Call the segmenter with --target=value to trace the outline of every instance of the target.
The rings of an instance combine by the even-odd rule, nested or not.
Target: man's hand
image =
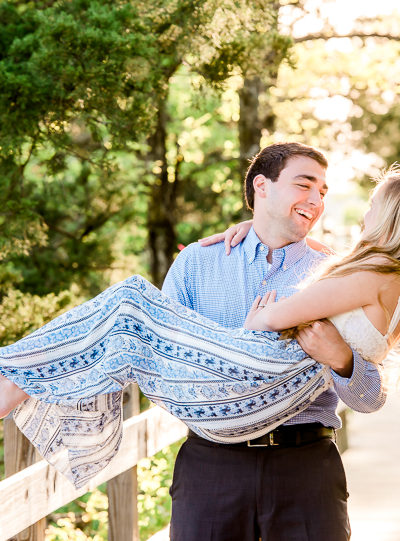
[[[299,331],[296,338],[303,350],[311,357],[322,364],[328,365],[339,375],[343,377],[350,378],[353,372],[353,354],[351,349],[343,339],[334,325],[329,320],[321,320],[313,323],[308,327]]]

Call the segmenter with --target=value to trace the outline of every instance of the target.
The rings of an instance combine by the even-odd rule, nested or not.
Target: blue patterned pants
[[[85,483],[109,462],[117,451],[121,435],[121,394],[125,385],[135,381],[147,397],[186,423],[192,431],[211,441],[233,443],[260,436],[302,411],[331,384],[329,371],[308,357],[296,341],[278,340],[278,334],[225,328],[170,299],[140,276],[133,276],[108,289],[93,299],[67,312],[18,342],[0,349],[0,373],[10,379],[31,397],[15,410],[14,417],[19,427],[38,448],[42,455],[79,486]]]

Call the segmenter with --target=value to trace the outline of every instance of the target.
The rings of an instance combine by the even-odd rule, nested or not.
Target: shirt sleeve
[[[364,413],[374,412],[381,408],[384,404],[386,400],[386,394],[383,383],[382,367],[367,361],[362,358],[357,352],[353,351],[353,372],[350,378],[343,378],[331,369],[335,389],[340,399],[348,406],[354,410]]]
[[[171,266],[168,272],[162,287],[162,292],[177,301],[183,305],[193,309],[193,303],[190,288],[192,281],[188,279],[189,277],[188,269],[189,261],[189,256],[191,252],[190,246],[180,252],[174,262]]]

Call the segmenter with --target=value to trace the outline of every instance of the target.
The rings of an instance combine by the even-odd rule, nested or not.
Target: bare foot
[[[16,406],[28,398],[30,397],[17,386],[12,382],[4,376],[0,375],[0,418],[3,418],[7,416],[9,412],[13,410]]]

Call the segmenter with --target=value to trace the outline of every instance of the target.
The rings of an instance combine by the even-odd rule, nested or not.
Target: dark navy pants
[[[346,480],[342,462],[335,443],[328,438],[296,447],[279,448],[275,447],[250,448],[244,446],[216,444],[203,439],[190,437],[183,445],[177,458],[171,490],[172,502],[171,541],[258,541],[260,537],[264,541],[349,541],[350,529],[347,512],[347,494]]]

